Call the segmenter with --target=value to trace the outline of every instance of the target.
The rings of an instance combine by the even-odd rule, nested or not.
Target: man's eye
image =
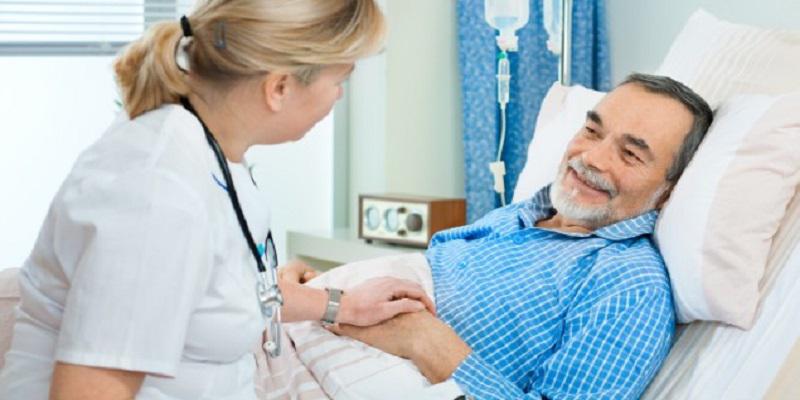
[[[642,161],[635,153],[629,150],[623,150],[623,153],[626,158],[640,162]]]
[[[599,133],[594,129],[588,126],[585,127],[588,136],[593,137],[599,137]]]

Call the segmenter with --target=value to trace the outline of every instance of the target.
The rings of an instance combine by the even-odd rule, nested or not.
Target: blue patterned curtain
[[[462,80],[466,191],[469,223],[474,221],[498,206],[500,202],[493,188],[493,179],[487,165],[495,159],[499,138],[499,113],[496,97],[496,73],[497,57],[496,34],[484,20],[484,0],[457,0],[459,32],[459,57]],[[558,57],[549,52],[546,47],[547,37],[542,18],[542,0],[530,0],[531,6],[530,22],[519,31],[519,52],[510,54],[512,71],[511,98],[507,111],[508,128],[503,155],[507,172],[505,178],[507,201],[511,200],[516,182],[526,160],[528,144],[532,138],[537,114],[546,92],[558,76]],[[575,0],[573,11],[572,83],[607,91],[610,86],[609,54],[605,22],[605,5],[603,0]]]

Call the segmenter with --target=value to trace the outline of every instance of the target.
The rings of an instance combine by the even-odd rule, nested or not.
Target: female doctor
[[[116,59],[114,67],[127,116],[114,123],[102,138],[81,155],[53,201],[34,248],[20,274],[21,300],[12,343],[0,381],[0,399],[255,399],[253,350],[258,348],[279,295],[265,280],[276,261],[269,226],[269,212],[243,156],[252,145],[297,141],[332,109],[356,60],[377,51],[383,38],[384,18],[373,0],[204,0],[188,18],[154,25]],[[368,281],[343,295],[336,289],[318,290],[300,284],[314,275],[300,263],[283,267],[280,280],[282,321],[321,320],[368,326],[402,313],[433,307],[421,287],[406,281],[386,279]],[[276,339],[267,328],[266,338],[276,351]]]

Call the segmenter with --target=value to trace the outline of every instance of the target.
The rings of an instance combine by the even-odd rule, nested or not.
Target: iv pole
[[[501,105],[501,137],[495,162],[490,163],[489,168],[494,178],[494,191],[499,194],[502,206],[506,206],[505,195],[504,175],[506,174],[505,164],[502,160],[502,154],[505,138],[506,124],[505,115],[509,92],[508,83],[510,79],[508,60],[505,49],[503,49],[501,60],[498,66],[498,88],[505,87],[505,91],[499,90],[498,99]],[[571,52],[572,38],[572,18],[573,0],[561,0],[561,50],[559,53],[559,61],[558,80],[564,86],[571,86],[571,60],[572,56]],[[516,45],[514,45],[511,51],[516,51]]]
[[[563,86],[571,86],[571,65],[572,25],[572,18],[573,0],[562,0],[561,27],[562,27],[561,44],[561,50],[559,60],[559,81]]]

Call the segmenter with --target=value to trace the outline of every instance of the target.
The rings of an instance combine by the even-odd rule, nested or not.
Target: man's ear
[[[286,74],[274,73],[268,73],[262,82],[262,91],[267,108],[273,112],[278,112],[282,110],[287,97],[291,91],[290,84],[290,76]]]
[[[669,199],[674,188],[674,184],[672,183],[668,183],[666,188],[662,194],[660,195],[655,208],[660,211]]]

